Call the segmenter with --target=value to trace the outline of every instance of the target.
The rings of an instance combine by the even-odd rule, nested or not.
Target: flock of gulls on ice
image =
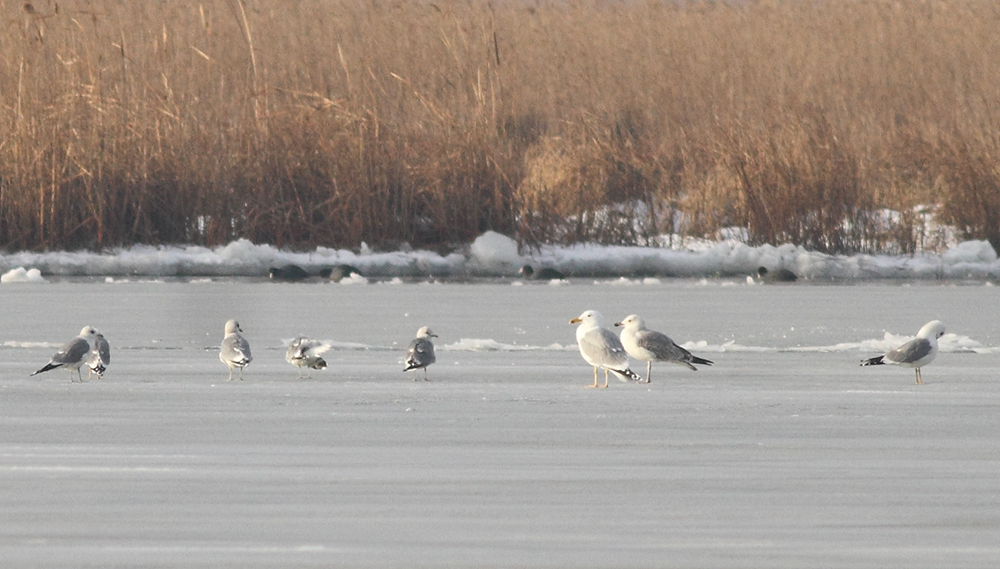
[[[652,362],[674,363],[697,371],[696,365],[713,365],[712,361],[693,355],[664,334],[647,328],[642,318],[634,313],[613,325],[622,329],[619,336],[604,326],[603,316],[595,310],[587,310],[569,322],[577,325],[576,338],[582,358],[594,369],[594,388],[607,388],[610,374],[614,374],[622,381],[650,382]],[[67,343],[41,368],[31,376],[63,366],[76,374],[83,381],[81,367],[88,366],[88,380],[95,374],[101,378],[110,362],[110,345],[103,335],[90,326],[85,326],[77,337]],[[878,356],[862,360],[861,366],[889,364],[915,368],[916,384],[922,384],[921,368],[934,360],[938,351],[938,341],[945,333],[944,324],[936,320],[923,325],[914,339],[897,348]],[[250,344],[243,336],[238,320],[228,320],[225,325],[219,358],[229,369],[228,380],[232,380],[234,368],[239,370],[239,379],[243,380],[243,369],[253,361]],[[320,356],[332,346],[300,335],[289,344],[285,360],[297,367],[301,379],[302,369],[325,369],[328,363]],[[414,370],[414,381],[420,379],[415,370],[423,369],[423,379],[427,381],[427,368],[436,361],[432,338],[438,337],[426,326],[422,326],[406,349],[404,372]],[[296,265],[270,270],[270,279],[302,280],[310,275]],[[785,268],[769,272],[762,266],[758,271],[758,278],[771,282],[792,282],[797,277]],[[527,265],[519,272],[526,278],[545,280],[566,278],[560,273],[549,268],[535,270]],[[337,280],[361,273],[355,268],[343,264],[320,276]],[[646,378],[641,378],[629,368],[629,357],[647,363]],[[605,374],[604,386],[599,386],[598,375],[603,367]]]

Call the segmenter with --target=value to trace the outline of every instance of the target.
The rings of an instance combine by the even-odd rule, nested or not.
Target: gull
[[[423,326],[416,332],[416,338],[407,346],[404,372],[422,368],[424,369],[424,381],[427,381],[427,366],[435,363],[436,359],[433,343],[429,338],[433,337],[437,337],[427,326]],[[416,373],[414,375],[414,381],[418,381]]]
[[[528,280],[563,280],[566,278],[563,273],[555,269],[545,267],[536,270],[530,265],[524,265],[519,271],[518,273]]]
[[[919,331],[916,338],[891,351],[879,356],[862,360],[861,366],[890,364],[899,365],[915,368],[916,384],[923,384],[921,372],[922,367],[932,362],[938,353],[938,341],[945,333],[945,328],[942,322],[937,320],[926,323]]]
[[[32,376],[60,367],[65,367],[70,370],[70,378],[72,383],[72,371],[77,371],[79,380],[83,381],[80,369],[87,361],[90,354],[94,349],[94,345],[98,332],[90,326],[84,326],[77,337],[63,345],[57,353],[52,356],[48,364],[31,374]]]
[[[651,368],[652,362],[656,361],[673,363],[685,366],[692,370],[697,371],[693,364],[706,365],[713,365],[712,361],[692,355],[689,351],[679,346],[665,334],[647,329],[642,318],[634,314],[616,323],[615,327],[622,327],[621,342],[626,351],[631,357],[647,362],[647,374],[645,383],[650,383]]]
[[[286,355],[286,361],[298,367],[299,373],[298,377],[301,378],[301,370],[303,366],[309,369],[327,369],[327,362],[319,356],[331,348],[330,344],[307,338],[304,336],[299,336],[290,343]],[[307,377],[311,377],[311,373],[307,371]]]
[[[230,319],[225,326],[225,336],[221,344],[219,357],[221,361],[229,367],[229,376],[228,381],[232,381],[232,369],[237,366],[240,370],[240,375],[239,380],[243,380],[242,372],[244,367],[250,364],[252,357],[249,342],[240,335],[242,331],[239,324],[236,320]]]
[[[97,374],[98,379],[102,379],[107,367],[110,363],[111,358],[110,353],[110,346],[108,342],[102,334],[96,333],[94,344],[94,349],[90,352],[90,356],[86,363],[89,369],[88,374],[88,381],[93,374]]]
[[[579,324],[576,333],[577,342],[583,359],[594,367],[594,384],[588,387],[598,388],[598,368],[605,368],[605,383],[602,388],[607,388],[609,371],[618,375],[621,381],[633,380],[637,381],[642,379],[629,369],[627,353],[616,335],[602,326],[603,322],[603,317],[600,312],[593,310],[588,310],[570,321],[571,324]]]

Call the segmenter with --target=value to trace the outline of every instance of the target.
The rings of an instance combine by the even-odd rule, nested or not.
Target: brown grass
[[[921,204],[933,208],[966,237],[988,239],[1000,251],[1000,6],[990,2],[939,1],[749,2],[472,2],[305,0],[229,0],[213,3],[68,1],[0,2],[0,244],[9,249],[94,248],[141,243],[223,243],[238,237],[290,246],[453,246],[490,229],[518,236],[527,245],[552,242],[649,243],[663,231],[709,237],[725,226],[745,227],[752,243],[792,242],[819,250],[907,252],[936,244],[913,211]]]

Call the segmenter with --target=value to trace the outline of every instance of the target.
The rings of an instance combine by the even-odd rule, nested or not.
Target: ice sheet
[[[887,286],[738,287],[667,279],[655,285],[624,288],[578,282],[569,286],[418,284],[348,287],[241,282],[205,283],[57,283],[3,290],[0,348],[0,556],[10,567],[597,567],[992,567],[1000,556],[1000,426],[997,420],[999,340],[990,306],[997,306],[997,288],[986,286]],[[716,365],[696,372],[664,365],[650,386],[613,382],[608,390],[585,389],[593,374],[574,348],[572,318],[588,307],[619,319],[641,305],[648,323],[687,345],[723,346],[729,342],[758,349],[713,352]],[[911,370],[858,367],[871,342],[904,336],[937,317],[957,335],[989,349],[945,351],[924,372],[925,386],[914,385]],[[104,379],[73,385],[61,374],[27,375],[49,357],[50,343],[88,323],[99,328],[117,349]],[[216,358],[222,321],[238,317],[256,353],[243,382],[225,382],[226,368]],[[325,369],[302,381],[285,361],[283,341],[299,332],[335,342]],[[441,337],[430,383],[414,383],[402,370],[403,349],[418,326],[427,324]],[[69,315],[50,302],[67,294],[79,300]]]

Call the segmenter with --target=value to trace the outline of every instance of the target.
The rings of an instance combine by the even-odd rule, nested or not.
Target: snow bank
[[[38,268],[33,268],[26,270],[22,267],[18,267],[5,272],[0,278],[0,283],[43,283],[48,282],[41,276],[41,272]]]
[[[492,231],[488,231],[476,239],[470,247],[469,267],[474,271],[489,274],[515,274],[520,267],[524,265],[524,260],[519,253],[517,243],[511,238]]]
[[[743,277],[755,273],[758,267],[786,267],[805,279],[836,280],[893,279],[992,279],[1000,277],[1000,259],[987,241],[960,242],[942,254],[922,253],[911,256],[867,255],[827,255],[788,244],[753,247],[734,239],[713,241],[673,238],[663,240],[665,247],[635,247],[591,245],[547,246],[521,254],[512,238],[490,231],[475,240],[466,251],[443,255],[430,251],[405,248],[389,252],[375,252],[364,245],[357,251],[320,247],[308,252],[287,251],[268,245],[258,245],[242,239],[221,247],[177,246],[166,247],[138,246],[104,252],[23,252],[0,255],[0,270],[27,266],[38,267],[24,274],[27,279],[41,279],[38,269],[47,274],[62,276],[159,277],[216,276],[266,276],[268,268],[292,263],[314,272],[323,267],[342,263],[358,267],[365,277],[387,279],[397,277],[512,277],[521,265],[529,263],[558,269],[568,276],[618,280],[618,284],[655,284],[657,277]]]

